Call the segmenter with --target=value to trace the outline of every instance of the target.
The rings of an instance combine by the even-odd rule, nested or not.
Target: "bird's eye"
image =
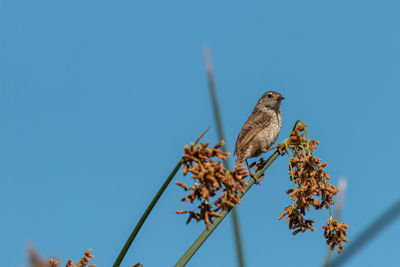
[[[268,98],[272,98],[272,94],[268,94],[267,96]]]

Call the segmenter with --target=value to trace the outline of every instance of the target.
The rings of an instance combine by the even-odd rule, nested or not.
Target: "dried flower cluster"
[[[50,258],[48,262],[42,259],[32,247],[28,251],[31,267],[59,267],[58,261],[54,259]],[[89,253],[93,250],[89,249],[85,251],[84,255],[81,260],[77,264],[73,264],[72,258],[67,262],[66,267],[85,267],[90,261],[93,257],[94,256]],[[94,264],[87,266],[89,267],[95,267],[95,264]]]
[[[85,267],[90,261],[90,260],[95,257],[89,253],[93,250],[89,249],[85,251],[84,255],[81,259],[77,264],[73,264],[72,258],[71,260],[70,258],[66,265],[66,267]],[[91,265],[87,266],[89,267],[95,267],[95,264]]]
[[[346,230],[349,226],[345,223],[339,223],[338,220],[333,220],[335,219],[330,218],[327,223],[327,225],[323,225],[322,227],[325,231],[324,232],[324,236],[327,240],[327,244],[330,245],[331,250],[335,250],[334,249],[337,244],[339,246],[338,251],[339,254],[342,251],[343,247],[343,242],[348,242],[348,240],[345,236],[347,235]]]
[[[216,217],[222,217],[217,211],[229,209],[242,201],[237,196],[238,191],[245,192],[244,188],[248,183],[243,179],[248,176],[248,172],[244,170],[245,167],[235,169],[234,171],[228,171],[223,166],[221,160],[226,160],[230,154],[219,149],[224,145],[223,141],[211,148],[208,148],[210,142],[197,144],[199,138],[196,142],[184,147],[184,153],[180,162],[184,165],[183,170],[184,175],[191,173],[192,177],[195,181],[193,186],[188,187],[187,185],[180,182],[175,183],[190,192],[182,201],[192,203],[197,199],[200,203],[195,211],[188,211],[180,210],[175,213],[182,214],[190,213],[187,222],[188,224],[193,218],[197,221],[204,221],[208,230],[210,225]]]
[[[315,209],[322,209],[326,208],[330,210],[330,205],[334,205],[333,196],[338,193],[338,189],[333,185],[329,184],[330,175],[324,170],[328,163],[321,163],[321,159],[314,156],[313,153],[318,147],[319,141],[315,140],[309,140],[307,134],[304,123],[298,123],[291,133],[289,138],[282,143],[281,149],[285,149],[289,157],[289,175],[293,183],[293,188],[287,191],[292,201],[292,205],[285,208],[284,211],[277,219],[281,219],[287,216],[286,221],[289,222],[289,228],[294,230],[293,234],[295,235],[300,232],[304,232],[308,229],[315,231],[313,224],[315,220],[306,220],[304,217],[311,206]],[[329,225],[330,219],[327,226],[323,226],[324,229],[336,229],[332,231],[326,232],[325,236],[332,249],[339,244],[339,254],[343,245],[342,241],[347,242],[347,239],[343,238],[346,234],[347,227],[342,226],[346,224],[339,224],[341,228],[332,228],[333,226]],[[290,159],[290,152],[293,154]]]

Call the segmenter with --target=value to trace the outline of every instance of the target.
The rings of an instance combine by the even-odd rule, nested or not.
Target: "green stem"
[[[332,219],[332,215],[331,206],[328,202],[328,207],[330,215],[330,219]]]
[[[299,120],[298,119],[294,125],[293,130],[295,129],[298,123],[299,123],[303,126],[307,142],[306,145],[307,143],[307,152],[311,153],[310,152],[309,145],[309,141],[308,134],[306,128],[306,126],[303,121]]]
[[[223,217],[216,218],[210,225],[209,230],[204,230],[200,235],[189,248],[181,258],[176,264],[175,267],[185,266],[186,264],[196,252],[209,236],[222,221],[226,216],[230,212],[231,208],[224,210],[220,213]],[[279,154],[276,150],[269,158],[266,162],[264,166],[258,171],[257,171],[255,175],[256,179],[259,179],[266,170],[275,160]],[[237,195],[238,198],[242,198],[247,192],[255,182],[255,179],[250,179],[245,187],[245,191],[243,194],[240,190]]]
[[[306,127],[306,125],[301,121],[302,126],[303,126],[307,142],[306,145],[307,145],[307,149],[308,153],[312,153],[310,151],[309,144],[309,140],[311,139],[309,139]]]
[[[291,163],[291,159],[289,153],[289,149],[287,143],[285,143],[286,151],[287,154],[289,159],[289,163],[291,178],[293,185],[293,190],[296,190],[295,182],[293,174],[293,171]]]
[[[179,162],[172,171],[153,199],[141,217],[139,221],[133,230],[121,251],[118,256],[113,265],[113,267],[119,267],[128,250],[136,236],[146,219],[157,202],[165,190],[168,185],[179,169],[182,164],[183,163]]]
[[[292,131],[294,131],[298,123],[302,123],[302,121],[301,120],[297,120],[294,125]]]

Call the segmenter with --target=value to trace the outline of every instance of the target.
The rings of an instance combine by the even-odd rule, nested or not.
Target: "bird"
[[[257,157],[269,150],[276,140],[280,131],[282,123],[281,101],[285,98],[280,93],[273,91],[268,91],[262,95],[256,104],[251,114],[241,129],[234,148],[234,152],[237,156],[234,169],[238,168],[243,166],[245,160],[247,164],[247,159]]]

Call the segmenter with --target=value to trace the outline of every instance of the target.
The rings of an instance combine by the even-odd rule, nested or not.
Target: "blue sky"
[[[334,184],[344,175],[349,181],[342,219],[349,224],[348,236],[352,240],[371,221],[399,197],[400,181],[396,170],[398,155],[400,66],[399,5],[397,1],[219,1],[190,2],[186,1],[2,1],[0,5],[0,166],[1,254],[3,266],[23,266],[27,265],[26,246],[32,243],[43,256],[57,258],[64,263],[71,257],[77,261],[87,248],[92,248],[97,266],[110,266],[147,205],[182,154],[184,145],[196,139],[205,128],[214,124],[204,68],[202,49],[208,43],[211,51],[228,148],[232,152],[238,132],[263,92],[273,89],[285,96],[283,104],[283,125],[278,142],[287,137],[294,122],[299,118],[307,123],[311,137],[322,142],[317,155],[329,163],[327,169]],[[276,219],[290,201],[284,190],[290,188],[286,158],[279,158],[270,168],[260,186],[253,188],[244,198],[239,210],[247,266],[321,266],[326,250],[321,227],[328,218],[328,211],[310,213],[316,221],[317,231],[293,236],[285,223]],[[130,266],[139,261],[146,266],[172,266],[204,228],[202,224],[185,225],[185,218],[173,212],[186,206],[179,201],[185,193],[172,184],[153,211],[121,266]],[[187,266],[235,266],[236,260],[230,218],[226,218]],[[350,260],[346,266],[388,266],[397,261],[400,220],[397,220]],[[203,139],[216,142],[215,126]],[[179,174],[174,180],[188,181]]]

